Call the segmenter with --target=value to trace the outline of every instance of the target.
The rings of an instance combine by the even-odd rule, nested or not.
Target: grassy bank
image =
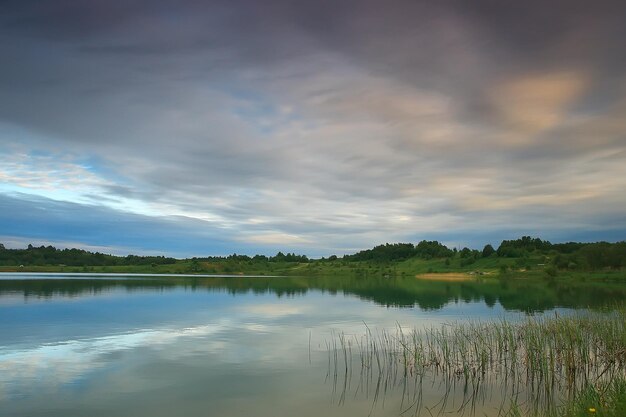
[[[74,266],[54,264],[44,265],[16,265],[0,266],[0,272],[118,273],[173,274],[205,274],[319,276],[339,275],[348,276],[413,276],[421,274],[456,273],[465,273],[471,276],[482,276],[486,278],[500,276],[535,278],[547,277],[562,277],[600,279],[626,279],[626,270],[620,269],[614,270],[608,269],[577,271],[564,270],[556,271],[549,265],[541,264],[540,259],[533,260],[491,257],[479,259],[470,265],[465,265],[462,259],[427,259],[412,258],[407,260],[390,262],[332,260],[315,260],[307,262],[282,262],[230,260],[208,261],[180,260],[167,264],[125,265],[96,265]]]

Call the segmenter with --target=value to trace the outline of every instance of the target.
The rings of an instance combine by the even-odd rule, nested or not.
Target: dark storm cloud
[[[29,170],[39,170],[38,181],[47,184],[59,172],[23,155],[38,151],[98,158],[100,166],[80,168],[93,175],[85,192],[73,184],[72,193],[109,206],[150,206],[146,212],[208,219],[235,231],[228,239],[314,248],[352,248],[421,235],[434,237],[439,229],[453,229],[466,236],[477,230],[546,230],[603,230],[618,217],[624,204],[626,135],[626,9],[619,1],[555,1],[551,2],[445,1],[182,1],[122,1],[7,1],[1,7],[0,122],[8,133],[0,135],[0,145],[9,146],[6,161],[21,159],[0,171],[0,179],[26,193],[43,186],[19,179]]]

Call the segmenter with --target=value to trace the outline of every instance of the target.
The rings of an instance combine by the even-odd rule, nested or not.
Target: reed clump
[[[503,320],[488,322],[450,323],[437,327],[407,330],[398,326],[393,330],[373,331],[366,327],[364,335],[350,337],[341,333],[335,347],[345,355],[333,355],[329,363],[337,369],[343,369],[346,377],[352,374],[349,356],[344,353],[354,345],[361,369],[359,385],[376,385],[373,392],[375,400],[391,386],[402,385],[406,388],[408,380],[413,381],[413,390],[420,390],[424,377],[439,378],[450,390],[462,385],[464,393],[463,403],[473,408],[489,387],[501,389],[501,415],[542,416],[626,416],[625,396],[626,390],[626,309],[620,309],[603,313],[590,312],[544,317],[530,317],[518,322]],[[418,410],[420,395],[413,393],[412,398],[417,399],[411,406]]]

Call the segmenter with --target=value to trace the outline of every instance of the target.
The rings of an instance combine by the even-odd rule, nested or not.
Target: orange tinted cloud
[[[562,124],[567,115],[567,111],[583,94],[588,86],[588,78],[584,73],[569,71],[524,75],[509,79],[495,86],[491,92],[490,97],[504,121],[508,125],[518,134],[517,139],[523,143],[531,141],[533,136],[541,132]]]

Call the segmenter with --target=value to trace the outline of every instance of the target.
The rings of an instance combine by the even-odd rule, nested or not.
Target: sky
[[[0,6],[0,241],[8,247],[24,247],[29,243],[81,248],[119,254],[165,254],[179,257],[287,251],[316,256],[351,253],[386,242],[414,242],[437,239],[453,247],[479,247],[528,234],[554,241],[626,240],[626,7],[622,1],[565,0],[510,2],[497,1],[243,0],[206,1],[114,0],[4,0]]]

